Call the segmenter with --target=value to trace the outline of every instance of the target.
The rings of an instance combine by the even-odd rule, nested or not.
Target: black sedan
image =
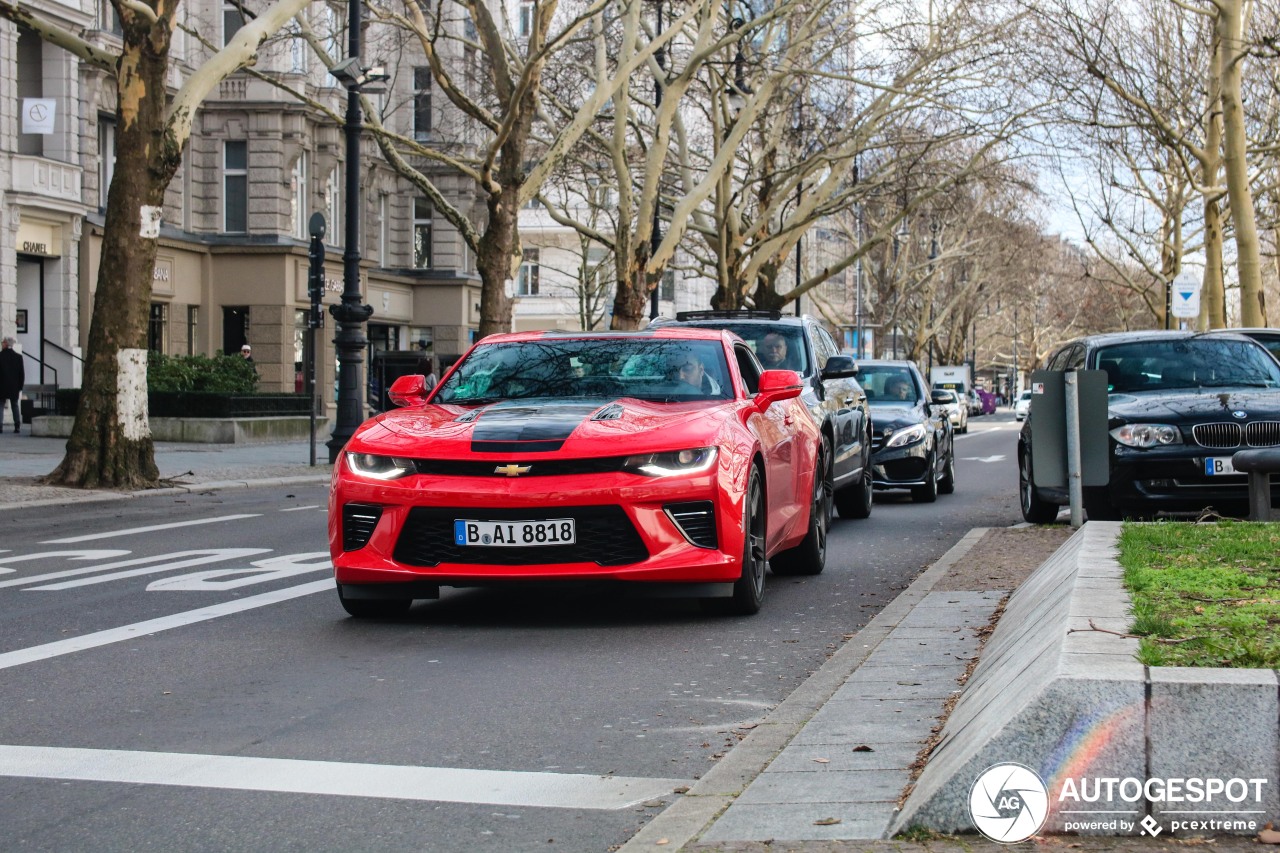
[[[948,494],[955,490],[954,432],[944,404],[955,398],[950,392],[930,391],[918,369],[912,361],[864,360],[859,362],[859,379],[869,401],[873,428],[872,474],[876,490],[909,489],[915,502],[934,502],[939,493]]]
[[[1083,490],[1085,512],[1094,520],[1150,516],[1160,513],[1199,513],[1209,509],[1224,515],[1247,515],[1247,477],[1233,470],[1232,455],[1240,449],[1280,446],[1280,365],[1257,342],[1236,333],[1154,332],[1121,333],[1086,337],[1061,346],[1046,363],[1048,370],[1105,369],[1108,379],[1109,483]],[[1020,502],[1024,518],[1037,524],[1051,521],[1068,501],[1067,490],[1035,487],[1031,466],[1032,417],[1028,417],[1019,437]]]

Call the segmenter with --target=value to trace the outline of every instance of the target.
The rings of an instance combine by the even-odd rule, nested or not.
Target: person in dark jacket
[[[16,342],[13,337],[5,337],[0,344],[0,396],[7,400],[11,408],[14,422],[14,434],[20,433],[21,418],[20,413],[20,394],[25,383],[23,357],[13,347]],[[0,430],[3,424],[3,407],[0,405]]]

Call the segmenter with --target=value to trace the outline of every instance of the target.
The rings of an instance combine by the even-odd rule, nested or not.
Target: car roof
[[[1080,343],[1091,348],[1121,343],[1130,343],[1161,340],[1182,340],[1203,337],[1238,339],[1243,337],[1238,329],[1216,329],[1203,332],[1191,330],[1148,330],[1106,333],[1083,336],[1063,343],[1053,350],[1057,351],[1072,344]]]
[[[739,337],[730,332],[718,329],[681,326],[664,326],[634,331],[585,331],[543,330],[493,334],[485,337],[479,343],[513,343],[539,341],[545,341],[549,339],[598,339],[643,338],[687,340],[715,340],[727,342],[737,341]]]
[[[859,366],[869,365],[874,366],[878,365],[883,366],[908,367],[918,371],[919,369],[915,363],[909,360],[881,359],[858,359]]]
[[[816,322],[810,315],[785,315],[778,311],[747,310],[705,310],[677,312],[675,319],[661,317],[651,321],[650,328],[666,328],[679,324],[700,324],[713,325],[726,322],[768,325],[802,325],[806,322]]]

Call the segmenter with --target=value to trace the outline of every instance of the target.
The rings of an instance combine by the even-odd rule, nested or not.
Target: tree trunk
[[[1204,196],[1204,248],[1206,264],[1202,286],[1202,316],[1208,329],[1218,329],[1226,327],[1223,264],[1223,237],[1220,198],[1218,183],[1221,166],[1222,121],[1219,107],[1222,81],[1219,68],[1214,64],[1210,67],[1205,132],[1204,153],[1201,163],[1201,185]],[[1219,36],[1215,30],[1213,55],[1220,51]]]
[[[146,336],[157,240],[140,237],[144,208],[162,208],[165,189],[181,161],[181,149],[167,137],[165,77],[169,40],[162,26],[150,26],[144,32],[128,29],[118,73],[117,160],[107,202],[112,215],[106,219],[81,396],[66,454],[60,465],[45,480],[50,483],[85,488],[103,487],[129,489],[156,486],[159,478],[147,416],[146,375]]]
[[[506,281],[511,278],[515,249],[518,241],[516,196],[518,183],[507,187],[502,193],[491,195],[488,201],[489,222],[478,243],[477,268],[481,278],[481,318],[479,328],[479,337],[512,331],[512,301],[506,291]]]
[[[1241,291],[1241,325],[1245,327],[1266,326],[1265,295],[1262,284],[1260,248],[1254,206],[1248,173],[1247,148],[1247,134],[1242,99],[1242,63],[1246,54],[1242,45],[1245,24],[1242,0],[1218,0],[1215,4],[1217,9],[1218,45],[1218,64],[1221,82],[1221,101],[1223,121],[1223,160],[1227,181],[1229,205],[1236,244],[1238,272]]]
[[[645,321],[650,297],[651,284],[645,272],[649,249],[645,247],[636,252],[640,257],[630,265],[630,274],[628,278],[618,281],[613,304],[614,308],[610,328],[614,330],[630,330],[639,329]]]

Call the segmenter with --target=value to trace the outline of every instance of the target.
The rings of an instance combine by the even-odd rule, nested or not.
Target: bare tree
[[[159,225],[165,190],[180,165],[198,106],[219,82],[255,60],[260,45],[307,4],[308,0],[281,0],[239,30],[227,45],[190,74],[176,94],[169,91],[170,49],[180,3],[155,0],[111,0],[122,26],[122,48],[117,52],[105,50],[20,5],[0,0],[0,16],[29,28],[42,39],[63,48],[113,79],[117,89],[117,160],[107,199],[105,228],[80,400],[64,460],[47,478],[48,482],[75,487],[137,488],[155,485],[159,478],[148,421],[146,383],[146,332]]]

